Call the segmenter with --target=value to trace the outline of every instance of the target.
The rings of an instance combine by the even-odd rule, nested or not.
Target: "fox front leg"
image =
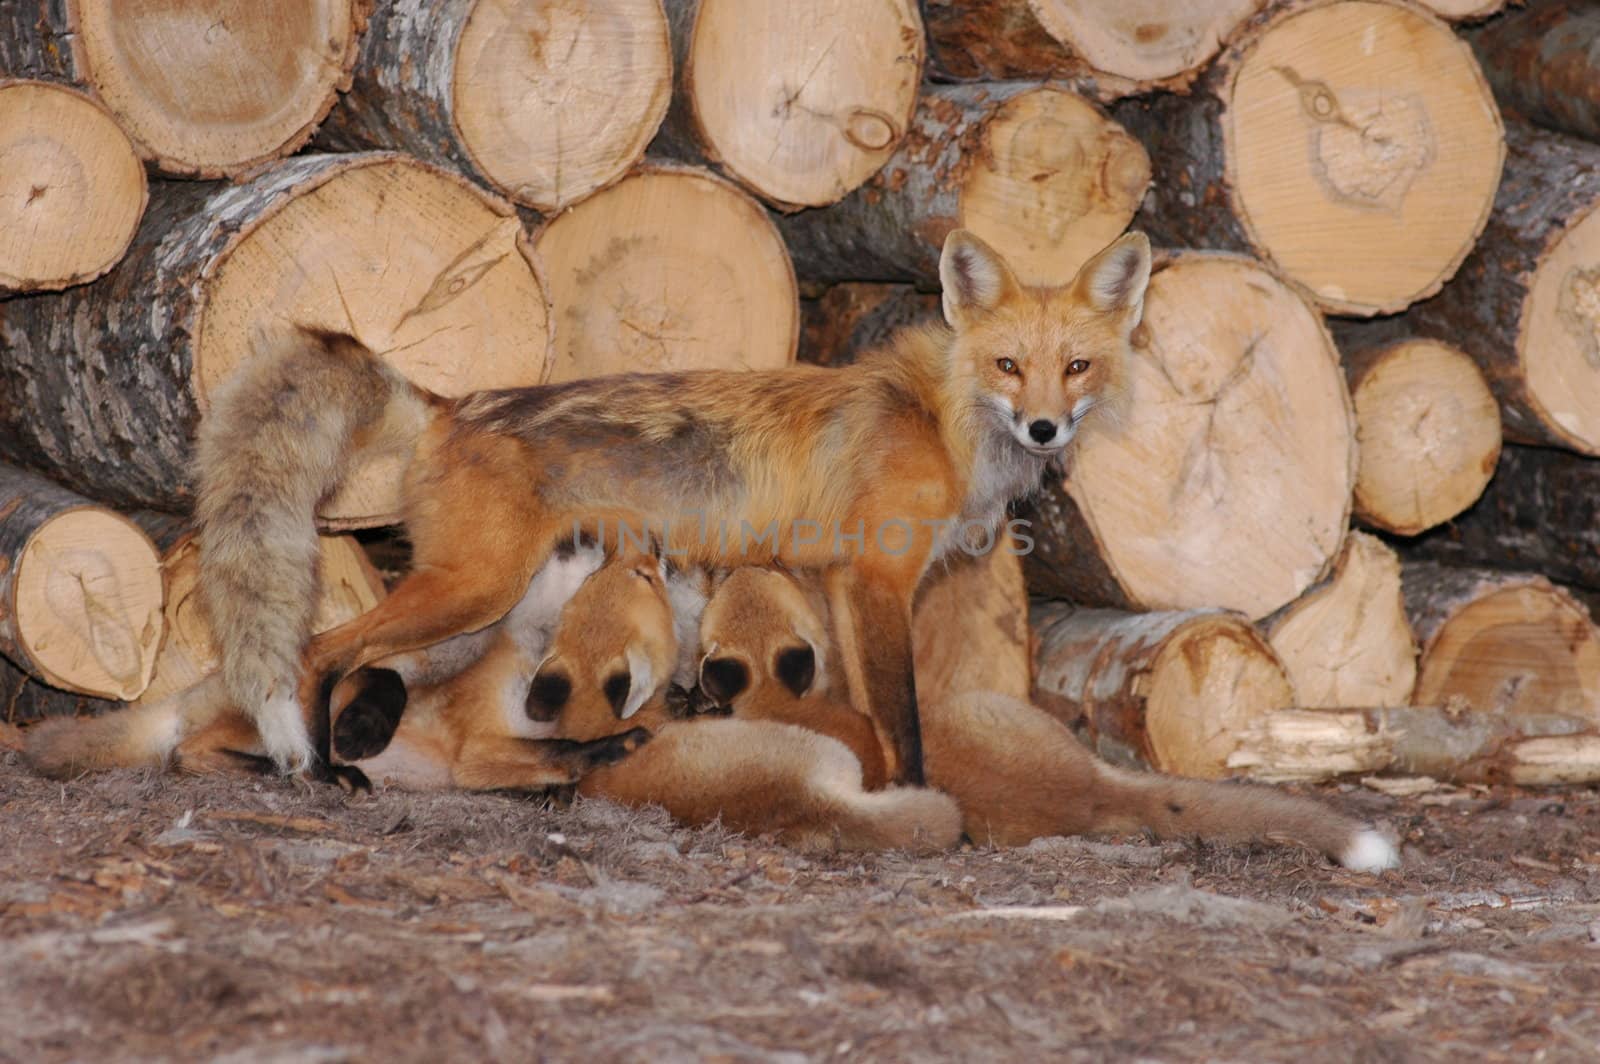
[[[826,578],[829,601],[852,705],[872,722],[884,751],[890,782],[918,785],[924,784],[921,738],[912,655],[911,607],[916,585],[915,576],[901,567],[884,571],[860,563],[830,570]]]

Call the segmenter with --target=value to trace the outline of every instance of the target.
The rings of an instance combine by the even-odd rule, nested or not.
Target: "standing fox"
[[[226,692],[256,725],[268,754],[285,771],[316,763],[307,722],[323,719],[330,685],[357,667],[489,626],[509,611],[560,540],[581,528],[618,536],[649,527],[673,555],[706,565],[780,563],[824,574],[850,702],[873,722],[891,781],[920,783],[924,776],[910,651],[913,595],[927,567],[955,545],[951,526],[996,528],[1009,501],[1036,490],[1047,462],[1061,456],[1084,418],[1118,390],[1149,276],[1151,250],[1143,234],[1125,235],[1085,265],[1072,283],[1060,288],[1024,288],[993,249],[958,229],[945,242],[940,267],[946,326],[908,331],[878,356],[841,369],[799,366],[777,371],[634,374],[446,398],[416,388],[352,337],[307,333],[280,351],[261,353],[217,395],[198,440],[201,593],[220,643]],[[357,454],[405,454],[401,512],[414,547],[414,569],[375,610],[308,642],[316,578],[313,509],[340,481]]]

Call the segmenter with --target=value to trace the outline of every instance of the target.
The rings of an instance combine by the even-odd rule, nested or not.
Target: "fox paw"
[[[679,720],[690,719],[700,716],[732,716],[732,707],[718,704],[698,685],[692,688],[687,688],[677,684],[671,684],[664,695],[666,709],[669,718]]]
[[[398,727],[407,702],[406,686],[399,673],[391,669],[368,667],[360,670],[344,681],[357,689],[333,723],[331,736],[332,750],[341,761],[354,762],[377,756],[389,745]]]
[[[650,740],[651,734],[646,728],[635,728],[619,734],[592,741],[560,741],[564,747],[562,753],[570,768],[579,776],[600,767],[616,764]]]

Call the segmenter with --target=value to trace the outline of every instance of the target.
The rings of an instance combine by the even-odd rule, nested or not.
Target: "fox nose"
[[[1028,428],[1029,436],[1037,443],[1042,445],[1051,442],[1057,433],[1057,426],[1054,421],[1045,419],[1038,419],[1031,422]]]

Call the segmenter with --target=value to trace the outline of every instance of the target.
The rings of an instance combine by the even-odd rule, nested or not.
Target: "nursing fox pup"
[[[907,331],[879,355],[840,369],[800,366],[775,371],[633,374],[447,398],[419,389],[351,337],[302,332],[276,350],[262,351],[217,394],[199,432],[197,514],[202,541],[200,590],[219,642],[226,692],[257,726],[268,755],[285,771],[317,763],[311,734],[333,683],[366,664],[485,628],[510,611],[560,540],[586,528],[611,542],[646,529],[689,564],[730,566],[773,562],[824,574],[850,703],[873,723],[891,780],[918,783],[924,775],[911,658],[911,601],[926,568],[955,545],[952,527],[999,525],[1007,502],[1036,490],[1047,462],[1062,455],[1083,419],[1117,391],[1150,273],[1149,243],[1141,233],[1124,236],[1086,264],[1072,284],[1050,289],[1023,287],[991,247],[958,230],[945,241],[940,267],[946,325]],[[414,568],[383,603],[360,618],[309,640],[316,578],[315,507],[342,479],[357,456],[397,452],[406,458],[400,509],[414,549]]]

